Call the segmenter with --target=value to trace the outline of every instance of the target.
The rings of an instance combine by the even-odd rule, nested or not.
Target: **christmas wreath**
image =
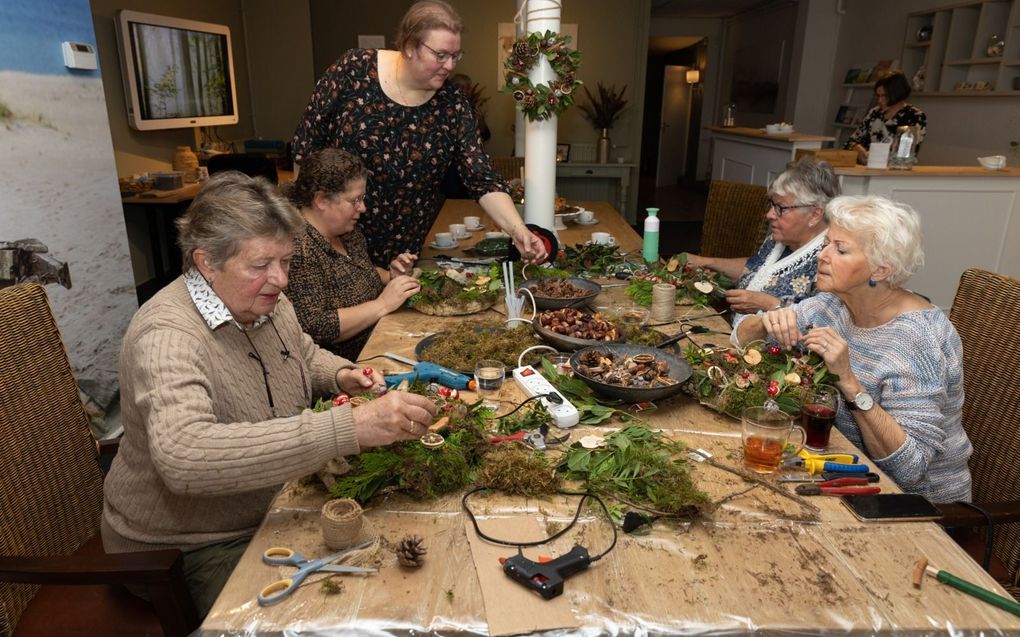
[[[566,47],[572,38],[547,30],[544,34],[536,32],[515,42],[504,65],[506,82],[501,92],[512,94],[519,109],[532,121],[546,120],[561,113],[574,103],[574,90],[583,83],[575,77],[581,58],[580,52]],[[533,85],[528,76],[529,71],[538,61],[540,55],[545,55],[557,77],[548,84]]]

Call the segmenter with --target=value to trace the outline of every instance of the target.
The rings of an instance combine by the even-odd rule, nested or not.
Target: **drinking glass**
[[[483,400],[483,406],[494,411],[499,411],[499,404],[496,398],[505,378],[505,365],[499,360],[479,360],[476,365],[474,375],[477,387],[476,391]]]
[[[817,385],[807,389],[804,396],[801,414],[802,426],[806,433],[805,447],[813,451],[822,451],[828,448],[831,430],[836,418],[838,407],[838,392],[835,387],[824,385]]]
[[[785,447],[791,435],[795,430],[801,441],[797,446],[797,452],[802,447],[806,435],[801,427],[793,425],[793,417],[779,410],[763,407],[749,407],[742,412],[742,438],[744,457],[744,464],[747,468],[759,473],[773,473],[778,469],[782,461]]]

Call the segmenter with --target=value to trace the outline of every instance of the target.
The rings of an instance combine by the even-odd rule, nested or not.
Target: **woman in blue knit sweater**
[[[944,313],[925,299],[900,286],[923,264],[919,217],[911,207],[879,197],[837,197],[825,208],[829,227],[826,244],[818,256],[817,295],[791,307],[741,319],[733,335],[740,344],[767,337],[789,348],[798,343],[823,357],[829,369],[840,377],[837,385],[846,403],[837,416],[837,428],[861,449],[905,491],[920,494],[935,502],[970,501],[971,480],[967,462],[973,449],[961,423],[963,399],[962,352],[960,337]]]

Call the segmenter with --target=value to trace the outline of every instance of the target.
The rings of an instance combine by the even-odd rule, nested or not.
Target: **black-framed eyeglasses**
[[[251,338],[246,330],[242,330],[253,351],[249,352],[247,355],[258,363],[263,374],[268,404],[272,415],[275,419],[279,417],[276,408],[269,380],[270,378],[270,373],[265,364],[262,357]],[[301,362],[292,356],[290,351],[283,340],[271,317],[270,316],[269,322],[279,341],[282,347],[280,354],[284,361],[294,360],[298,365],[306,407],[310,402],[310,393],[308,385]]]
[[[460,62],[464,55],[464,51],[460,51],[453,53],[442,51],[438,51],[423,42],[419,43],[432,53],[438,63],[443,64],[452,60],[455,64]]]
[[[806,208],[811,206],[804,204],[782,205],[770,199],[767,204],[766,212],[775,209],[777,218],[781,218],[788,210],[800,208]]]

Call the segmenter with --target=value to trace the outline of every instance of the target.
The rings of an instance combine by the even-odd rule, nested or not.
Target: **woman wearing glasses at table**
[[[892,142],[898,126],[914,126],[917,130],[917,138],[914,142],[914,153],[918,152],[926,134],[926,114],[918,108],[905,102],[911,93],[911,85],[902,72],[894,72],[884,76],[875,82],[874,93],[877,104],[867,114],[851,135],[845,145],[846,150],[856,150],[858,163],[867,164],[871,142]]]
[[[735,313],[744,314],[772,310],[813,295],[817,255],[821,249],[827,227],[824,217],[824,206],[840,193],[839,182],[830,164],[804,157],[777,177],[768,189],[769,204],[765,212],[770,232],[756,254],[748,258],[719,258],[688,255],[688,264],[697,267],[706,267],[719,272],[736,281],[735,287],[726,293],[726,299]]]
[[[441,208],[440,187],[450,165],[455,166],[470,197],[476,199],[487,214],[509,235],[525,259],[538,262],[547,257],[544,245],[524,224],[509,195],[509,187],[493,168],[480,140],[474,109],[464,93],[447,80],[464,54],[461,49],[462,20],[450,5],[440,0],[417,1],[403,17],[396,39],[396,50],[349,50],[321,76],[294,137],[294,159],[299,173],[305,157],[316,149],[336,146],[360,157],[371,172],[364,201],[370,214],[362,223],[372,261],[382,268],[401,252],[419,253],[426,237]]]
[[[961,339],[943,311],[921,297],[900,286],[923,264],[919,215],[909,206],[879,197],[837,197],[828,206],[825,213],[830,225],[826,243],[818,258],[817,295],[791,307],[743,318],[735,327],[733,339],[738,344],[768,338],[788,348],[798,343],[822,357],[830,371],[839,376],[837,385],[847,407],[838,411],[836,426],[855,445],[862,450],[906,492],[920,494],[934,502],[970,501],[972,484],[967,461],[973,450],[961,421],[964,396]]]
[[[103,543],[108,553],[179,547],[184,553],[184,575],[199,612],[205,615],[284,482],[319,471],[332,458],[360,453],[361,449],[421,437],[436,411],[430,400],[407,392],[392,392],[354,409],[348,404],[314,414],[308,407],[315,396],[343,391],[361,393],[383,380],[376,372],[367,377],[350,362],[316,346],[302,331],[289,300],[283,295],[295,238],[305,226],[298,212],[264,179],[228,172],[216,175],[205,184],[178,225],[185,272],[138,309],[124,337],[120,360],[121,402],[124,436],[104,485]]]
[[[351,360],[356,360],[378,320],[402,306],[405,300],[420,291],[418,281],[410,275],[416,255],[401,253],[390,262],[388,269],[376,268],[369,257],[366,240],[358,226],[359,219],[365,211],[364,199],[368,172],[357,157],[343,150],[332,148],[316,151],[307,156],[296,180],[283,186],[292,204],[299,209],[305,220],[304,233],[296,240],[287,291],[303,330],[319,345]]]

